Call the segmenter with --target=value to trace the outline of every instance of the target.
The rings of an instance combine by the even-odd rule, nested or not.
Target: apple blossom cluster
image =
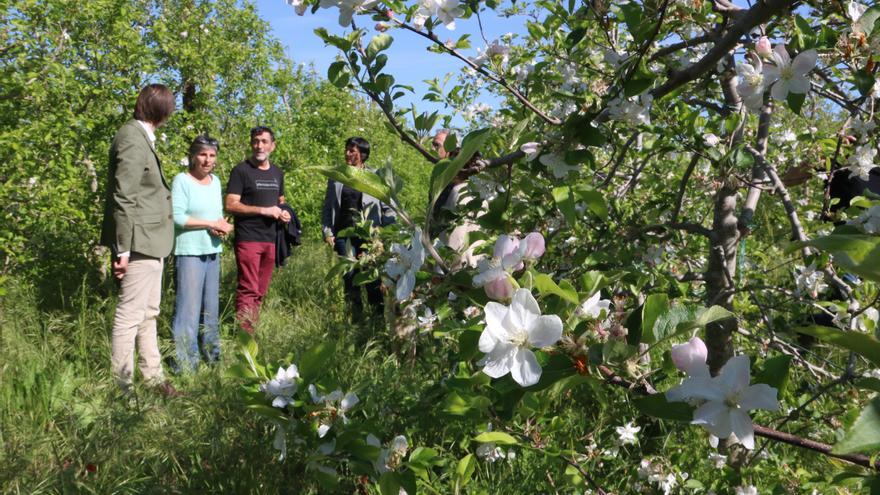
[[[660,464],[652,462],[650,458],[646,458],[641,460],[637,471],[637,475],[640,480],[647,480],[649,483],[656,484],[658,489],[665,495],[670,495],[678,485],[678,479],[674,473],[665,473]]]
[[[278,408],[283,408],[294,402],[293,396],[298,389],[298,383],[296,380],[300,378],[297,366],[292,364],[286,369],[280,366],[274,378],[259,387],[265,393],[267,397],[272,399],[272,406]]]
[[[473,284],[477,287],[483,287],[488,297],[497,300],[509,300],[515,288],[511,274],[524,268],[524,261],[535,260],[544,254],[545,248],[545,242],[543,236],[537,232],[529,233],[522,241],[514,236],[503,234],[496,241],[492,258],[488,259],[483,258],[478,263],[479,273],[473,277]]]
[[[649,126],[650,122],[650,110],[653,98],[647,91],[640,95],[627,98],[621,95],[608,102],[608,114],[612,119],[634,125],[644,124]]]
[[[422,235],[420,228],[416,228],[413,234],[408,248],[395,242],[391,247],[392,257],[386,263],[384,268],[387,275],[395,284],[395,297],[398,302],[405,301],[411,296],[415,286],[415,276],[425,261],[426,255],[421,239]]]
[[[355,393],[351,392],[345,394],[340,390],[336,390],[327,395],[320,394],[314,384],[310,384],[308,388],[309,393],[314,403],[326,407],[326,415],[318,422],[317,431],[319,437],[324,438],[333,425],[333,421],[338,417],[342,417],[343,423],[348,423],[348,419],[345,414],[358,403],[359,399]]]
[[[717,376],[712,377],[706,362],[708,353],[704,342],[696,336],[687,343],[673,346],[671,352],[673,362],[678,369],[685,372],[688,376],[682,383],[666,392],[666,398],[670,401],[687,402],[695,406],[692,423],[701,426],[711,433],[713,437],[732,440],[740,443],[747,449],[754,449],[754,427],[748,412],[757,409],[779,411],[776,389],[766,384],[758,384],[750,385],[750,361],[748,356],[734,356],[725,363]]]
[[[878,150],[869,144],[864,144],[857,147],[848,160],[847,170],[849,170],[851,176],[857,177],[864,181],[869,180],[869,176],[872,169],[876,167],[874,161]]]
[[[859,228],[869,234],[876,234],[880,233],[880,205],[875,205],[862,211],[856,218],[852,219],[849,223]]]
[[[737,87],[738,92],[746,107],[754,111],[760,110],[763,103],[764,92],[769,88],[772,98],[781,101],[785,101],[790,93],[807,95],[810,89],[810,81],[808,75],[816,65],[818,58],[818,53],[814,49],[807,50],[799,54],[792,60],[784,44],[779,44],[770,50],[770,42],[766,37],[762,37],[756,44],[756,52],[758,56],[754,59],[754,63],[741,62],[737,63],[736,70],[740,80]],[[773,63],[762,64],[761,58]]]
[[[528,289],[518,289],[513,296],[510,306],[490,301],[485,307],[485,319],[486,325],[478,341],[478,349],[486,355],[478,362],[484,373],[493,378],[499,378],[510,373],[515,382],[525,387],[537,384],[543,372],[532,349],[554,346],[561,338],[563,330],[562,320],[556,315],[542,315],[537,302]]]
[[[393,471],[399,466],[407,452],[409,447],[408,442],[405,436],[401,435],[394,437],[387,447],[383,447],[379,439],[371,434],[367,434],[366,441],[367,444],[381,449],[380,453],[373,463],[377,473],[382,474]]]
[[[444,26],[450,30],[455,30],[455,19],[462,16],[465,12],[458,0],[421,0],[418,8],[413,17],[412,21],[416,29],[421,29],[429,17],[437,17]]]
[[[796,267],[796,275],[795,280],[798,293],[810,295],[813,299],[818,298],[818,294],[824,291],[828,286],[824,281],[824,273],[816,268],[816,263],[812,263],[808,266],[804,267]]]

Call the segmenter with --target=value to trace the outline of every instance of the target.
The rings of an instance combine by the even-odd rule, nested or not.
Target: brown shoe
[[[169,398],[176,398],[184,396],[185,394],[176,389],[171,383],[170,381],[165,381],[160,384],[153,387],[152,386],[152,390],[159,394]]]

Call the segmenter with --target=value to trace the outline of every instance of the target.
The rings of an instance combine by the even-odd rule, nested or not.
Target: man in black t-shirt
[[[238,275],[238,283],[236,291],[236,315],[243,329],[252,335],[258,318],[261,302],[267,291],[274,267],[277,222],[289,222],[290,214],[277,206],[284,203],[284,173],[269,162],[269,156],[275,148],[274,132],[267,127],[260,126],[251,130],[251,157],[235,166],[231,172],[226,191],[225,205],[226,211],[235,217],[235,241],[234,246]]]

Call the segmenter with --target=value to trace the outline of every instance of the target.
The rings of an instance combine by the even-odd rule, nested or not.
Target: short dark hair
[[[143,88],[140,92],[137,99],[133,115],[135,119],[157,125],[161,124],[168,120],[175,108],[175,99],[174,95],[169,88],[161,84],[150,84]]]
[[[268,133],[270,135],[273,142],[275,141],[275,136],[273,131],[269,127],[263,126],[256,126],[250,130],[250,137],[251,141],[257,136],[264,133]]]
[[[191,157],[195,155],[200,152],[204,148],[213,148],[219,152],[219,143],[216,139],[209,136],[205,134],[206,135],[200,135],[195,138],[190,145],[188,155]]]
[[[351,137],[346,140],[345,145],[346,150],[352,146],[356,147],[360,153],[362,162],[366,162],[370,154],[371,147],[369,142],[365,138],[359,137]]]

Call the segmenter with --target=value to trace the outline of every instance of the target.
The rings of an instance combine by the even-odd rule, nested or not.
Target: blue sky
[[[313,63],[319,74],[326,76],[326,69],[340,52],[335,47],[327,47],[313,32],[315,28],[322,27],[337,35],[346,31],[338,25],[338,9],[319,9],[314,15],[308,12],[303,16],[297,16],[292,8],[283,0],[257,0],[256,5],[261,17],[270,23],[274,36],[282,42],[288,56],[297,63]],[[394,76],[397,83],[413,86],[417,95],[423,94],[427,86],[423,80],[443,77],[448,72],[461,70],[465,65],[451,56],[437,54],[426,51],[429,41],[405,30],[390,30],[394,42],[387,52],[389,57],[385,72]],[[523,33],[525,29],[525,20],[521,17],[510,19],[499,18],[490,11],[482,17],[485,36],[490,42],[508,32]],[[469,19],[457,20],[455,31],[450,31],[441,25],[435,32],[441,39],[457,39],[466,32],[470,34],[472,47],[464,54],[475,56],[477,47],[483,47],[476,16]],[[395,102],[400,106],[408,106],[414,102],[419,111],[432,110],[438,108],[434,104],[421,101],[420,96],[412,97],[408,95]],[[370,27],[370,37],[377,32],[371,28],[375,23],[367,16],[354,16],[358,26]],[[483,101],[491,105],[496,99],[487,96]],[[461,125],[461,120],[456,118],[455,123]]]

